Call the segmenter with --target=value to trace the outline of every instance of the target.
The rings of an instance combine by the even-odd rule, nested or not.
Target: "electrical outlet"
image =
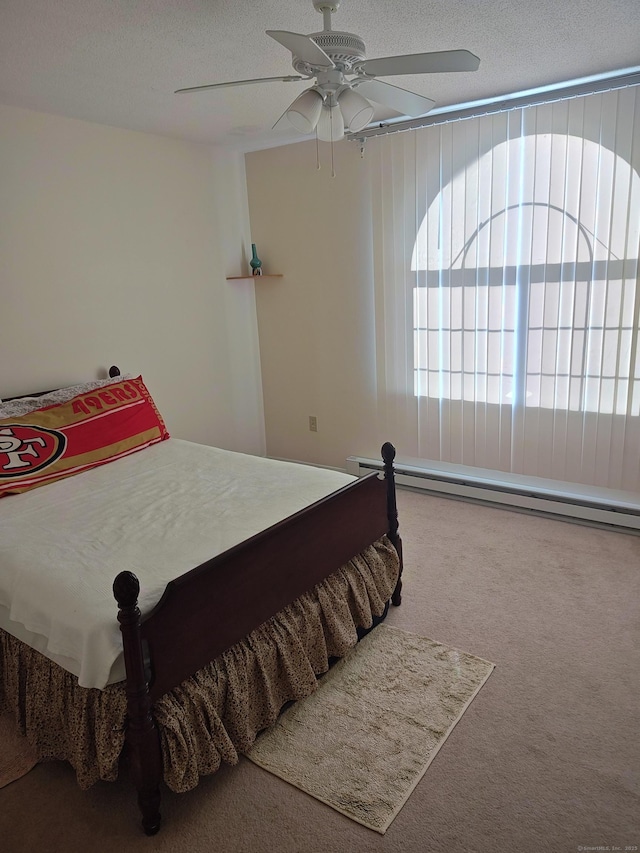
[[[318,430],[317,424],[317,420],[316,416],[309,416],[309,430],[315,432],[319,431]]]

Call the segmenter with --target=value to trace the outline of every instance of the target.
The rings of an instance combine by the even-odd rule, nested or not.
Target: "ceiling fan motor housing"
[[[365,58],[365,44],[360,37],[352,33],[336,31],[324,31],[308,35],[331,59],[341,71],[349,73],[356,62],[362,62]],[[295,70],[306,75],[312,70],[308,64],[294,55],[292,64]]]

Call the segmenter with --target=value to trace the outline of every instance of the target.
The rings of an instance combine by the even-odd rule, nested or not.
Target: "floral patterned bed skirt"
[[[152,708],[160,732],[165,782],[176,793],[196,787],[200,776],[215,772],[223,761],[235,765],[239,754],[249,750],[259,732],[275,721],[284,703],[310,695],[317,687],[316,677],[327,670],[330,658],[343,656],[357,641],[357,628],[369,628],[375,618],[381,615],[396,585],[399,569],[398,554],[385,536],[173,690],[161,697]],[[39,760],[66,760],[74,767],[80,788],[87,788],[99,780],[116,780],[125,735],[126,700],[123,682],[101,690],[78,687],[76,677],[8,633],[0,629],[0,711],[13,714],[18,728],[37,750]]]

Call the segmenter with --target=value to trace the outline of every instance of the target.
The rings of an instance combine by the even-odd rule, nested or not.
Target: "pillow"
[[[169,434],[150,394],[140,377],[112,382],[109,386],[79,394],[67,401],[35,410],[21,416],[0,419],[0,496],[22,492],[86,470],[132,453],[169,438]]]
[[[101,380],[96,380],[63,388],[35,397],[25,397],[0,403],[0,418],[20,416],[29,412],[54,404],[68,401],[76,395],[100,388],[110,384],[133,378],[131,373]]]

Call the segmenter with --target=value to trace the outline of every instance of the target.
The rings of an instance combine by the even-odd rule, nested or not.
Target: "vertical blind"
[[[632,491],[640,491],[640,298],[638,272],[640,232],[640,86],[468,119],[370,140],[367,149],[372,178],[378,394],[381,425],[407,456]]]

